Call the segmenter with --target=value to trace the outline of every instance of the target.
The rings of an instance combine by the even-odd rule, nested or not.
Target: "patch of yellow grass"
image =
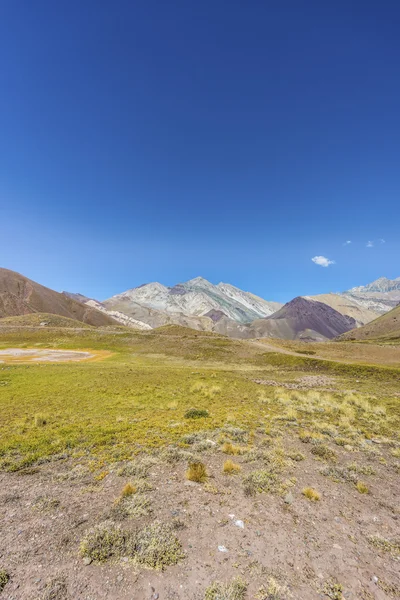
[[[302,493],[305,497],[311,501],[319,501],[321,497],[320,493],[314,489],[310,487],[307,487],[302,490]]]
[[[361,481],[358,481],[356,485],[356,487],[359,493],[364,494],[368,494],[369,492],[369,490],[366,484]]]
[[[233,461],[229,459],[224,462],[223,469],[223,473],[231,475],[236,474],[241,471],[241,466],[238,464],[233,462]]]
[[[186,479],[193,482],[202,483],[207,479],[208,475],[206,467],[203,463],[199,462],[195,462],[190,464],[188,469],[186,473]]]
[[[222,447],[222,451],[226,454],[233,455],[238,455],[242,453],[241,449],[239,446],[235,445],[230,442],[225,442]]]
[[[137,489],[137,487],[136,486],[131,484],[132,483],[127,483],[123,488],[121,492],[121,498],[125,498],[130,496],[136,493]]]

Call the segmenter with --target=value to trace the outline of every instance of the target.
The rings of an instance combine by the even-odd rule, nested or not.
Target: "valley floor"
[[[0,597],[10,600],[131,599],[167,600],[318,599],[382,600],[399,597],[400,515],[398,500],[400,493],[400,370],[389,359],[385,365],[380,348],[370,346],[359,365],[333,361],[336,344],[319,345],[318,356],[301,353],[315,350],[308,345],[285,347],[283,354],[274,342],[266,348],[261,343],[243,342],[176,328],[138,333],[104,330],[47,330],[3,328],[0,332],[0,347],[108,351],[111,356],[94,362],[0,365],[0,591]],[[340,352],[350,352],[351,344],[345,344]]]

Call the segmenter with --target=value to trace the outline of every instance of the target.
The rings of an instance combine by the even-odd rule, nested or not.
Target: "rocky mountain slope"
[[[126,307],[133,303],[170,314],[180,313],[187,316],[202,317],[211,311],[221,311],[227,318],[242,324],[249,323],[255,319],[271,315],[282,306],[280,303],[267,301],[250,293],[241,290],[229,284],[222,283],[215,285],[200,277],[184,282],[171,287],[167,287],[157,282],[142,285],[117,295],[103,302],[104,306],[109,309],[121,310],[121,302]]]
[[[397,307],[364,326],[346,333],[338,338],[339,341],[347,341],[351,340],[358,341],[396,341],[400,340],[400,304]]]
[[[116,320],[92,307],[88,306],[33,281],[16,272],[2,268],[0,268],[0,318],[24,315],[35,313],[46,313],[55,314],[96,326],[116,325]]]
[[[311,296],[303,296],[307,299],[312,299],[325,304],[336,310],[343,315],[346,315],[355,319],[357,326],[361,326],[372,321],[378,317],[379,313],[371,309],[364,307],[363,305],[347,296],[339,294],[329,293],[327,294],[322,294]]]
[[[396,306],[400,301],[400,277],[393,280],[382,277],[367,285],[355,287],[341,294],[361,306],[378,314],[384,314]]]
[[[274,337],[291,340],[306,340],[321,341],[333,338],[356,327],[356,322],[354,318],[342,314],[328,305],[309,298],[297,297],[282,307],[279,311],[264,319],[255,321],[250,325],[256,337]]]

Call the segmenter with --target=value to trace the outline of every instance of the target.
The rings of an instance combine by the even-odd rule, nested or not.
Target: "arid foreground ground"
[[[173,327],[139,333],[117,330],[11,327],[0,327],[0,349],[82,350],[98,358],[66,362],[11,362],[3,355],[0,376],[0,597],[10,600],[112,600],[236,600],[387,599],[400,597],[400,480],[400,349],[394,345],[383,347],[352,343],[305,346],[236,341]]]

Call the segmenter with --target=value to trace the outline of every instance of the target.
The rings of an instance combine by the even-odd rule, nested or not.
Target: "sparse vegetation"
[[[175,535],[173,529],[168,525],[164,524],[159,521],[156,521],[137,534],[135,541],[135,557],[138,562],[143,565],[150,568],[161,570],[168,566],[177,564],[184,556],[181,543]]]
[[[326,581],[322,590],[325,595],[332,600],[342,600],[343,598],[343,589],[342,585],[336,582],[332,579],[328,579],[330,580]]]
[[[279,583],[275,577],[269,576],[266,583],[259,590],[256,596],[256,600],[289,600],[292,596],[291,592],[285,584]]]
[[[388,540],[379,536],[369,536],[368,541],[373,547],[380,551],[391,554],[391,555],[396,557],[400,556],[400,540]]]
[[[4,569],[0,569],[0,593],[2,592],[8,582],[10,578],[9,573]]]
[[[302,494],[309,500],[315,502],[320,500],[320,493],[313,488],[309,487],[307,487],[302,490]]]
[[[211,586],[208,587],[205,593],[204,600],[244,600],[246,593],[247,587],[247,583],[240,577],[238,577],[229,583],[214,582]]]

